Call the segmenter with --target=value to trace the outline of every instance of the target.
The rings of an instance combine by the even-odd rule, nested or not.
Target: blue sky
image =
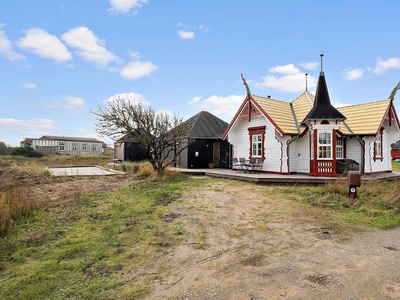
[[[98,137],[95,131],[95,116],[89,111],[118,95],[132,101],[140,100],[158,110],[167,110],[186,119],[202,110],[206,110],[229,122],[245,97],[245,89],[239,75],[243,73],[253,94],[267,96],[284,101],[291,101],[305,90],[305,73],[309,73],[308,80],[309,91],[314,91],[320,67],[320,53],[325,53],[323,66],[332,103],[336,105],[356,104],[387,99],[392,90],[400,80],[400,1],[392,0],[369,1],[335,0],[318,1],[286,0],[277,1],[259,0],[30,0],[0,0],[0,141],[16,147],[24,137],[38,138],[43,135],[58,135],[84,137],[96,137],[108,143],[112,140]],[[396,110],[400,113],[400,93],[395,99]]]

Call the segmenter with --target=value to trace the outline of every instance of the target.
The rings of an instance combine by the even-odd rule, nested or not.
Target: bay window
[[[332,159],[332,137],[331,139],[332,134],[329,132],[322,132],[318,134],[318,158],[321,159]]]

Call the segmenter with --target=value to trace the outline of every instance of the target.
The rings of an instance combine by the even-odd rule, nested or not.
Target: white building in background
[[[105,143],[94,138],[64,137],[66,136],[50,136],[46,135],[37,139],[35,138],[26,138],[22,141],[20,143],[21,146],[29,144],[34,150],[39,152],[45,155],[57,154],[66,155],[83,154],[92,155],[105,155],[107,146]]]

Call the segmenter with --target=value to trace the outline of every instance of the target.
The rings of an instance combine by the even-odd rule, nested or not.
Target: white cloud
[[[23,88],[28,89],[33,89],[37,87],[36,84],[32,83],[24,83],[23,86]]]
[[[45,107],[47,107],[57,109],[66,109],[77,112],[77,110],[78,110],[85,107],[85,102],[82,98],[71,96],[62,96],[60,99],[49,104],[45,105]]]
[[[307,70],[316,70],[316,69],[318,65],[318,63],[316,62],[309,62],[305,63],[300,63],[299,66],[300,66]]]
[[[142,7],[142,3],[143,4],[148,2],[148,0],[109,0],[109,2],[111,6],[112,7],[107,10],[111,13],[120,14],[126,14],[130,12],[132,9],[132,14],[136,14],[139,12],[135,9]]]
[[[145,61],[143,62],[134,58],[134,60],[125,66],[124,66],[120,72],[121,77],[122,77],[129,80],[133,80],[147,76],[148,76],[154,71],[158,68],[158,67],[151,62],[149,61]]]
[[[342,71],[342,76],[344,79],[352,81],[360,79],[363,75],[364,72],[362,68],[357,68],[353,69],[349,69]]]
[[[173,117],[174,114],[170,111],[166,109],[163,109],[159,110],[155,113],[158,115],[165,115],[169,117]]]
[[[111,62],[118,60],[117,56],[110,52],[105,48],[105,42],[97,37],[91,30],[86,27],[81,26],[70,30],[62,35],[62,40],[65,41],[68,46],[73,47],[77,49],[76,53],[84,59],[96,65],[101,67],[105,66]]]
[[[18,47],[28,50],[32,51],[38,55],[45,58],[51,59],[57,62],[62,62],[72,60],[72,56],[65,45],[55,36],[50,34],[43,30],[38,28],[33,28],[26,31],[26,36],[18,41]]]
[[[270,68],[269,71],[269,72],[274,73],[278,73],[288,75],[293,74],[297,74],[301,71],[292,64],[288,64],[283,66],[278,66]]]
[[[199,25],[200,32],[201,30],[204,34],[205,33],[209,31],[211,30],[207,27],[203,25]]]
[[[179,30],[178,32],[178,36],[184,39],[191,39],[195,37],[195,36],[194,32],[189,31]]]
[[[378,60],[374,69],[369,68],[369,70],[376,74],[380,74],[378,75],[384,74],[391,68],[400,68],[400,57],[393,57],[395,58],[390,58],[387,60],[386,61],[382,60]]]
[[[120,99],[130,103],[130,104],[135,105],[140,103],[144,105],[148,105],[151,104],[147,101],[146,101],[145,97],[140,94],[131,92],[132,93],[124,93],[116,94],[112,96],[105,100],[103,101],[106,102],[112,102],[115,100]]]
[[[10,119],[2,118],[0,121],[0,129],[8,131],[17,134],[21,135],[25,135],[25,137],[29,137],[29,135],[43,134],[43,132],[50,132],[54,131],[55,126],[53,120],[47,119],[40,119],[24,120]]]
[[[228,117],[233,117],[239,107],[245,98],[245,95],[231,95],[224,97],[214,95],[206,99],[202,100],[201,101],[201,97],[195,97],[187,104],[192,105],[197,108],[202,109],[209,111],[214,114],[220,115],[224,115]]]
[[[199,102],[201,100],[201,96],[196,96],[198,97],[194,97],[191,101],[188,102],[189,105],[192,105]]]
[[[276,90],[280,92],[286,92],[295,93],[305,91],[306,83],[305,74],[302,72],[292,64],[281,66],[271,67],[268,72],[282,74],[277,76],[269,75],[262,77],[262,82],[256,82],[254,85],[259,88],[271,88]],[[316,86],[317,80],[312,76],[308,75],[307,80],[309,89]]]
[[[4,56],[8,59],[12,61],[23,59],[26,57],[24,56],[19,54],[14,51],[11,43],[7,37],[4,31],[0,31],[0,54]]]

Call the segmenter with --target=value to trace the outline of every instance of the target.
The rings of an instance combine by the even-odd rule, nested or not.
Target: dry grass
[[[152,166],[150,163],[147,163],[140,165],[138,171],[136,175],[139,177],[146,177],[144,178],[152,177],[156,177],[157,175]]]
[[[0,235],[4,235],[11,228],[13,221],[24,216],[29,214],[33,210],[39,208],[39,202],[37,198],[29,193],[18,186],[15,186],[7,191],[0,194]]]

